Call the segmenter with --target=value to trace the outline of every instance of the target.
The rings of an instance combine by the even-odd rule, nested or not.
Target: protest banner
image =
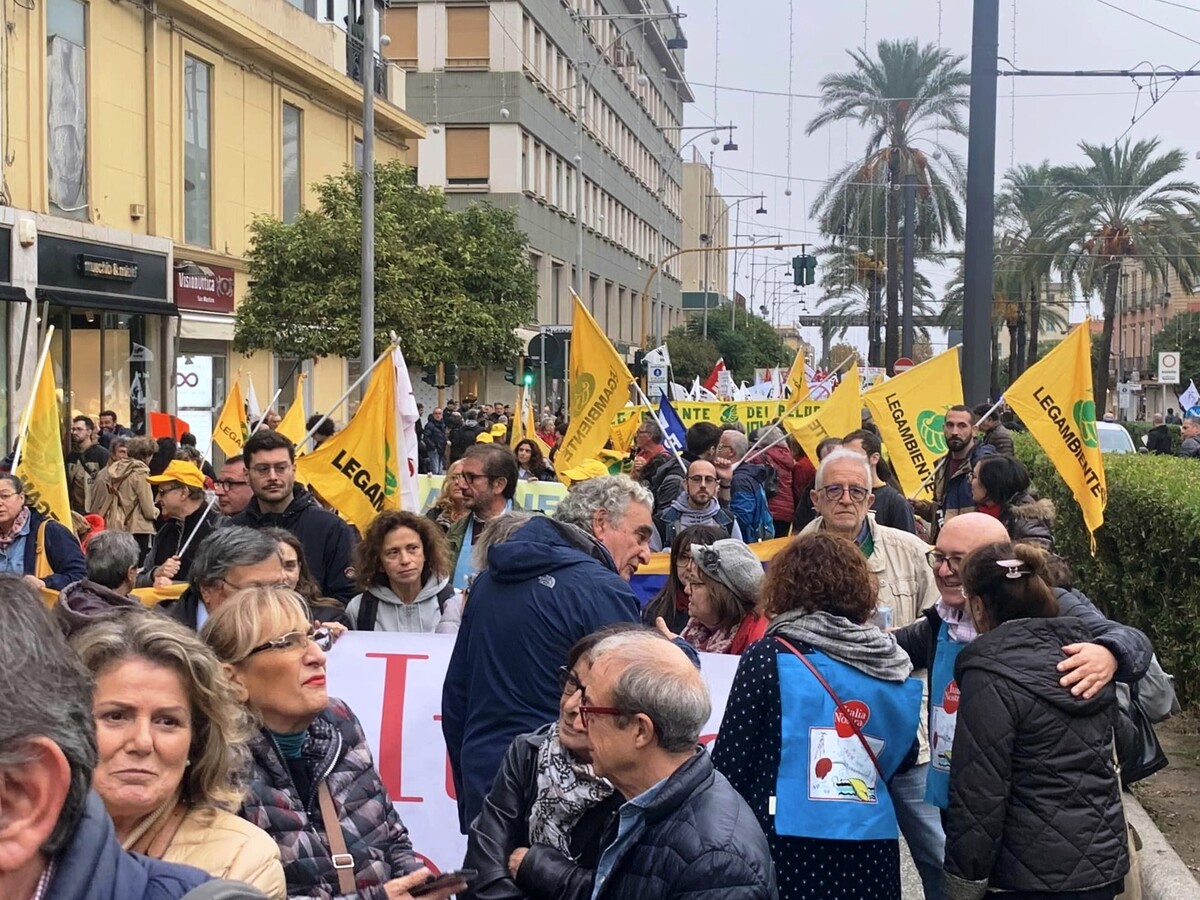
[[[567,489],[561,482],[520,481],[516,487],[515,501],[523,510],[540,512],[548,515],[553,514],[562,498],[566,496]],[[420,512],[424,513],[432,506],[439,496],[445,476],[423,475],[417,477],[419,504]]]
[[[718,425],[741,423],[749,433],[766,425],[778,418],[786,412],[790,401],[784,400],[761,400],[734,402],[705,402],[683,401],[672,404],[685,427],[701,421],[713,422]],[[818,401],[807,401],[802,403],[791,413],[790,418],[800,418],[814,414],[821,409],[822,403]],[[626,406],[616,412],[614,426],[619,425],[644,411],[644,407]]]
[[[420,858],[435,872],[451,870],[463,862],[467,839],[459,833],[456,801],[441,725],[441,688],[456,639],[454,635],[350,632],[339,639],[328,655],[327,676],[329,695],[346,701],[362,725],[383,782]],[[716,738],[739,657],[728,655],[702,654],[702,672],[709,685],[713,711],[700,739],[706,746]]]

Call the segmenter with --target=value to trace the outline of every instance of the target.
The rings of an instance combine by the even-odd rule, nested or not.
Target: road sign
[[[657,401],[660,395],[667,394],[669,381],[666,365],[652,364],[647,367],[647,396],[652,401]]]
[[[914,367],[914,361],[910,358],[906,357],[902,357],[895,360],[893,364],[893,375],[898,375]]]
[[[1160,384],[1180,384],[1181,357],[1179,351],[1170,351],[1158,353],[1158,379]]]

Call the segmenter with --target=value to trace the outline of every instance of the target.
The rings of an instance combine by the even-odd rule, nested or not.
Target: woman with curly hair
[[[895,773],[916,763],[921,684],[909,677],[913,666],[892,637],[870,623],[878,591],[861,552],[848,540],[822,532],[794,538],[771,562],[762,585],[760,611],[770,619],[765,638],[751,645],[740,658],[712,761],[748,803],[766,834],[778,875],[780,900],[805,897],[901,898],[899,831],[887,784]]]
[[[518,442],[514,451],[518,462],[518,479],[522,481],[555,481],[554,472],[547,463],[541,450],[536,442],[527,438]]]
[[[363,539],[355,548],[355,570],[357,582],[362,592],[347,605],[347,614],[356,630],[431,633],[457,633],[463,604],[451,585],[449,557],[445,537],[428,518],[405,511],[388,511],[380,514],[370,524]]]
[[[93,702],[98,754],[93,786],[107,808],[123,847],[158,859],[195,866],[217,877],[252,883],[274,900],[284,900],[286,887],[278,846],[267,833],[235,815],[244,793],[237,780],[249,763],[247,744],[253,730],[223,666],[194,631],[162,615],[135,609],[82,628],[71,637],[71,645],[95,679]]]

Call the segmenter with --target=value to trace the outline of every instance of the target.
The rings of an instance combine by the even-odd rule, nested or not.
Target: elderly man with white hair
[[[442,719],[463,833],[479,812],[509,745],[516,736],[533,731],[556,718],[559,698],[558,669],[573,643],[599,628],[620,622],[640,622],[640,606],[627,581],[637,568],[649,560],[653,498],[648,490],[625,476],[595,478],[576,484],[558,507],[554,518],[535,516],[502,542],[488,548],[487,566],[472,584],[443,688]]]
[[[802,530],[801,535],[825,531],[857,544],[878,584],[877,624],[883,627],[905,627],[917,621],[923,611],[937,603],[938,590],[926,556],[929,546],[910,532],[877,524],[871,513],[873,476],[868,458],[853,449],[836,448],[823,459],[818,468],[812,498],[818,517]],[[922,722],[919,730],[920,750],[917,766],[894,777],[891,787],[898,823],[907,841],[923,883],[927,900],[942,897],[942,869],[944,836],[938,812],[924,801],[930,759],[923,703]]]
[[[592,900],[611,898],[714,900],[765,900],[777,896],[775,872],[765,835],[745,801],[713,766],[710,756],[697,742],[712,709],[707,686],[699,671],[678,647],[652,633],[627,632],[604,639],[591,652],[592,666],[578,715],[590,742],[595,775],[608,779],[625,800],[610,831],[596,869]]]

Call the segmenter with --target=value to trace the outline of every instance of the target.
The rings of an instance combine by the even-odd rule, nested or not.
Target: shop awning
[[[35,294],[39,301],[47,301],[54,305],[79,308],[87,308],[107,311],[174,316],[179,314],[174,302],[146,297],[126,296],[92,292],[38,287]]]
[[[26,303],[30,302],[30,298],[24,289],[8,285],[0,285],[0,302]]]
[[[231,342],[234,337],[234,317],[229,315],[180,312],[179,337],[185,339]]]

